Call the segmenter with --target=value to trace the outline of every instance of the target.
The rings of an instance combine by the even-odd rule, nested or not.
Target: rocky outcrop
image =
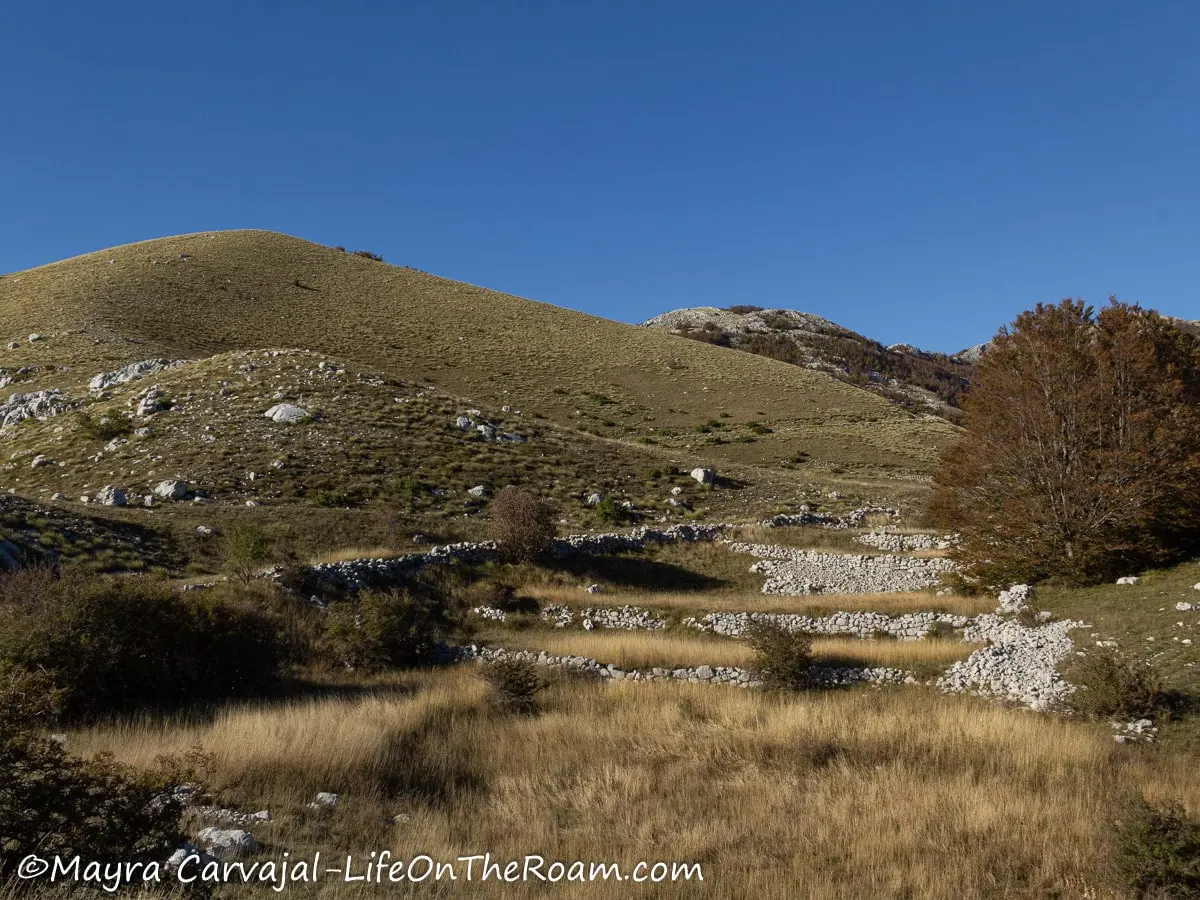
[[[186,360],[157,358],[144,360],[126,365],[114,371],[98,374],[92,378],[89,384],[89,391],[95,394],[100,393],[117,385],[124,383],[169,369],[182,364]]]
[[[932,612],[911,613],[894,616],[873,612],[840,612],[827,616],[814,616],[784,613],[713,612],[698,618],[690,616],[682,621],[685,626],[733,638],[741,637],[753,623],[771,624],[793,632],[804,632],[817,635],[868,638],[880,636],[906,641],[920,640],[941,629],[965,630],[974,620],[970,617]]]
[[[64,395],[56,388],[23,394],[17,393],[11,394],[7,402],[0,404],[0,427],[9,428],[27,419],[44,419],[54,417],[69,411],[79,405],[79,401]]]
[[[293,404],[281,403],[271,407],[264,413],[264,417],[268,418],[277,423],[295,424],[307,420],[310,416],[309,411]]]

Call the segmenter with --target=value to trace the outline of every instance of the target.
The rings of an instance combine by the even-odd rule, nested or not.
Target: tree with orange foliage
[[[1200,550],[1200,342],[1157,313],[1113,300],[1098,313],[1078,299],[1038,307],[1019,316],[1011,328],[1002,328],[979,362],[974,383],[964,405],[966,432],[944,452],[936,477],[932,510],[935,520],[963,536],[960,554],[970,574],[990,585],[1055,578],[1071,583],[1093,583],[1147,566],[1161,565]]]

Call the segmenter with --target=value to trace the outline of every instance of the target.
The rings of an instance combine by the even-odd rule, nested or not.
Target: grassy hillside
[[[452,538],[480,535],[488,495],[510,482],[554,500],[570,528],[603,527],[586,501],[595,492],[634,504],[640,521],[747,520],[819,502],[824,509],[884,502],[918,506],[937,449],[955,430],[936,417],[911,414],[829,375],[474,287],[278,234],[242,231],[172,237],[119,247],[0,277],[0,377],[10,392],[62,391],[64,413],[0,428],[0,488],[59,510],[152,531],[163,550],[146,561],[176,571],[208,568],[214,555],[195,530],[247,517],[301,553],[393,543],[415,533]],[[154,509],[81,506],[107,484],[127,492],[131,508],[164,479],[183,479],[204,503],[165,503]],[[155,357],[184,359],[184,364],[95,393],[88,389],[92,376]],[[10,533],[64,552],[93,547],[54,526],[40,536],[28,520],[54,520],[45,506]],[[465,413],[526,439],[521,443],[487,440],[455,423]],[[263,412],[278,402],[295,403],[314,413],[304,424],[282,425],[264,419]],[[714,466],[722,477],[715,489],[702,489],[685,474],[696,466]],[[147,417],[134,412],[151,386],[161,391],[160,409]],[[126,568],[122,549],[110,546],[104,568]],[[482,484],[484,499],[467,494]]]
[[[0,337],[21,342],[20,349],[0,355],[0,363],[13,367],[50,360],[95,373],[125,361],[162,354],[193,357],[240,349],[295,347],[317,351],[413,381],[429,380],[448,392],[482,403],[521,405],[559,422],[623,440],[646,438],[671,446],[701,450],[711,459],[770,465],[798,450],[839,463],[883,464],[906,469],[926,469],[935,446],[950,433],[946,426],[905,415],[877,398],[824,375],[436,277],[275,233],[235,231],[164,238],[93,253],[0,278]],[[715,440],[694,430],[723,413],[737,422],[769,420],[774,432],[755,435],[755,444]],[[24,342],[31,331],[58,337],[39,346]]]

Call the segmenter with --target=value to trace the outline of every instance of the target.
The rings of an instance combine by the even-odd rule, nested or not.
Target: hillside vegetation
[[[477,403],[522,405],[560,423],[624,441],[646,436],[665,445],[698,450],[715,460],[771,464],[801,449],[814,458],[927,471],[937,447],[950,432],[943,425],[905,414],[874,396],[824,375],[444,279],[275,233],[234,231],[170,237],[109,249],[0,278],[0,335],[22,345],[0,358],[6,368],[52,362],[89,374],[152,355],[195,357],[236,350],[284,347],[312,350],[412,381],[431,381],[442,389]],[[694,428],[723,413],[737,421],[768,420],[773,432],[756,435],[756,445],[698,439]],[[26,345],[28,333],[65,334],[53,344]]]

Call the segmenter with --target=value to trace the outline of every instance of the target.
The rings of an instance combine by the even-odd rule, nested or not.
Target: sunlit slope
[[[237,349],[292,346],[326,353],[413,380],[429,379],[442,389],[480,401],[525,407],[558,422],[620,440],[647,440],[747,463],[773,464],[799,449],[831,462],[924,469],[951,431],[944,423],[910,416],[871,394],[817,372],[620,323],[355,256],[289,236],[261,231],[232,231],[169,237],[104,250],[0,278],[0,338],[21,341],[21,349],[7,352],[5,366],[50,362],[82,373],[111,368],[114,363],[158,355],[201,356]],[[712,419],[764,423],[773,430],[745,441],[695,431]],[[30,331],[56,336],[41,344],[27,345]]]

